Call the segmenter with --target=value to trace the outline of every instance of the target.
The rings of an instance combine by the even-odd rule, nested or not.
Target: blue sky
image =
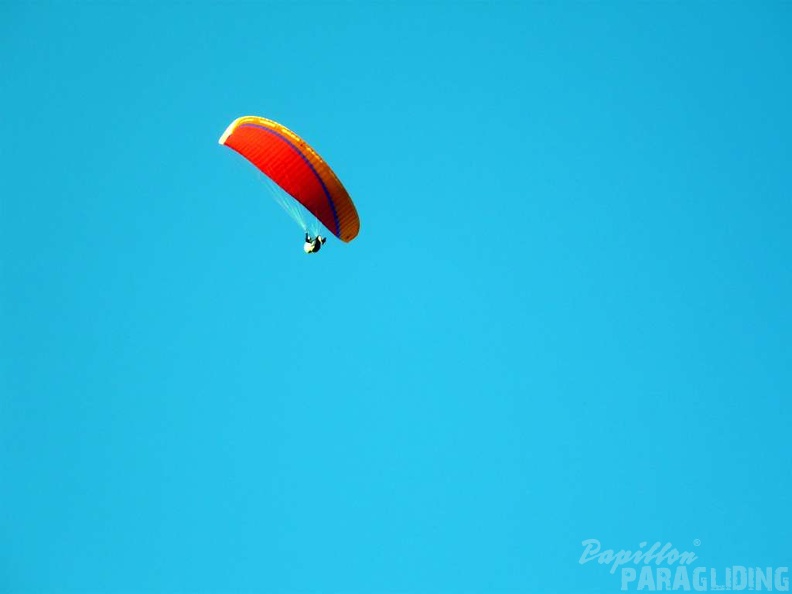
[[[352,593],[611,592],[621,585],[603,566],[579,563],[584,538],[617,550],[657,541],[695,552],[704,566],[790,566],[792,331],[791,4],[778,2],[684,3],[508,3],[7,2],[0,5],[0,163],[0,592],[347,592]],[[249,114],[270,117],[298,132],[331,163],[358,205],[362,233],[349,245],[331,238],[318,256],[303,255],[301,230],[271,201],[257,172],[216,140],[233,118]]]

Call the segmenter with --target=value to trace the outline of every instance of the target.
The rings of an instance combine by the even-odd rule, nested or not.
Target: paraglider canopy
[[[290,196],[316,217],[331,233],[346,243],[358,236],[360,224],[356,209],[348,193],[333,171],[314,149],[292,131],[273,121],[255,116],[243,116],[231,123],[219,140],[220,144],[227,146],[242,155]]]

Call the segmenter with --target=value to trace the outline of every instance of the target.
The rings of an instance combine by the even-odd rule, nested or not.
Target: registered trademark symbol
[[[693,545],[697,547],[701,545],[701,540],[697,538],[693,540]]]

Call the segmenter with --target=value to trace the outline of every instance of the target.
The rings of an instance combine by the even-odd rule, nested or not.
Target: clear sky
[[[5,2],[0,10],[0,592],[525,593],[616,592],[620,581],[604,567],[579,563],[584,538],[618,550],[658,541],[696,553],[704,566],[792,566],[792,406],[792,166],[792,5],[788,2],[288,2]],[[349,245],[331,237],[319,255],[303,255],[301,230],[273,203],[255,169],[216,140],[233,118],[250,114],[275,119],[305,137],[333,167],[358,205],[362,233]]]

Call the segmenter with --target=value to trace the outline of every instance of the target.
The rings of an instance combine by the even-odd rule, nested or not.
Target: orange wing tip
[[[250,116],[244,116],[234,120],[226,129],[222,135],[219,140],[219,144],[224,145],[230,136],[235,130],[237,128],[241,121]]]
[[[234,120],[228,127],[220,138],[219,144],[224,144],[228,138],[240,125],[250,123],[256,124],[263,127],[275,130],[289,137],[303,148],[308,149],[313,153],[315,153],[305,142],[301,137],[286,127],[272,120],[258,116],[242,116]]]

